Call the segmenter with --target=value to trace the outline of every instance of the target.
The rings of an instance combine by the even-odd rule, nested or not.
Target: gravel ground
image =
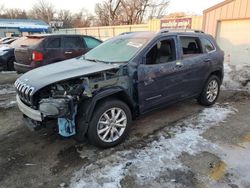
[[[12,85],[14,78],[19,77],[14,73],[9,74],[4,73],[6,83],[0,83],[0,124],[1,128],[0,135],[0,187],[110,187],[238,187],[250,187],[250,163],[248,159],[250,148],[250,94],[246,91],[235,91],[223,90],[217,104],[211,108],[205,108],[197,104],[195,100],[181,103],[152,113],[135,121],[131,129],[129,138],[122,144],[112,149],[100,150],[86,143],[79,144],[72,139],[63,139],[55,133],[48,130],[41,130],[33,133],[23,125],[22,116],[15,104],[15,96]]]

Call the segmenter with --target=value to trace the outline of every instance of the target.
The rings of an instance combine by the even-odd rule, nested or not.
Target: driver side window
[[[146,64],[148,65],[166,63],[171,62],[175,60],[176,60],[175,42],[174,39],[168,39],[164,40],[157,42],[157,44],[153,46],[149,52],[147,53],[146,58]]]

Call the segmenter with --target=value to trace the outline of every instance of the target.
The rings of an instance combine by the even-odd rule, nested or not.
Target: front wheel
[[[206,83],[200,96],[198,99],[198,102],[202,105],[208,106],[213,105],[216,101],[219,95],[220,91],[220,86],[221,82],[219,78],[217,76],[213,75],[211,76],[210,76]]]
[[[129,108],[126,104],[121,101],[117,100],[105,100],[107,101],[103,102],[97,106],[89,125],[88,134],[88,140],[94,145],[98,147],[105,148],[107,148],[112,147],[122,142],[126,137],[127,136],[132,119],[131,112]]]

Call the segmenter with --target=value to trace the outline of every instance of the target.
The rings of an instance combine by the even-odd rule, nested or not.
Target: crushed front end
[[[58,132],[61,136],[68,137],[76,134],[76,118],[78,106],[83,101],[92,97],[100,90],[104,89],[111,86],[117,85],[121,85],[127,82],[123,79],[127,79],[127,76],[120,75],[119,69],[113,69],[93,74],[59,82],[51,84],[40,89],[36,90],[35,86],[30,86],[19,78],[15,83],[15,87],[17,92],[17,100],[18,106],[20,110],[24,115],[24,119],[27,126],[33,129],[37,129],[42,126],[46,125],[46,122],[51,121],[57,122],[57,128]]]

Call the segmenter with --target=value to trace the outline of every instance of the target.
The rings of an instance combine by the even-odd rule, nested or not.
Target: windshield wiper
[[[85,59],[85,60],[94,62],[99,63],[109,63],[107,62],[96,59]]]

